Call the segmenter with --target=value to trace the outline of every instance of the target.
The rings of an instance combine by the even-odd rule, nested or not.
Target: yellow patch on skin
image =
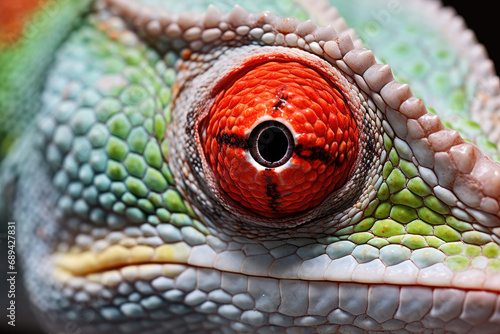
[[[98,267],[97,259],[94,254],[90,253],[83,253],[81,254],[59,254],[55,255],[55,261],[56,267],[60,268],[66,271],[77,274],[90,273],[88,272],[96,271]]]
[[[157,260],[162,261],[172,261],[172,260],[174,257],[174,249],[173,247],[168,245],[164,245],[157,248],[155,256]]]
[[[82,282],[90,282],[102,285],[108,287],[115,288],[124,281],[133,282],[139,279],[147,279],[147,280],[162,276],[170,278],[174,278],[187,269],[187,266],[179,264],[141,264],[125,266],[119,270],[113,270],[96,273],[92,273],[85,275],[85,281],[78,280],[82,276],[75,275],[66,270],[57,267],[54,271],[54,279],[63,285],[82,288],[83,284]],[[146,274],[152,272],[151,268],[155,267],[159,266],[158,270],[153,276]]]
[[[186,262],[189,256],[190,248],[185,243],[179,242],[179,243],[164,245],[157,248],[155,255],[154,260],[158,262],[173,262],[177,263],[182,262]]]
[[[56,269],[55,273],[63,279],[67,273],[71,276],[82,276],[86,275],[89,279],[92,275],[96,275],[96,279],[100,281],[100,272],[107,271],[121,267],[122,271],[131,270],[130,275],[136,275],[132,271],[137,269],[134,266],[126,267],[125,266],[137,264],[139,265],[158,264],[182,264],[187,262],[191,248],[186,244],[182,242],[173,244],[169,244],[156,247],[141,245],[130,247],[125,247],[121,245],[113,245],[99,252],[88,251],[80,253],[72,253],[58,254],[54,255]],[[181,265],[164,266],[165,275],[170,276],[182,271],[185,267]]]
[[[153,248],[149,246],[140,245],[138,246],[132,247],[129,252],[129,260],[127,263],[133,264],[131,263],[149,262],[153,260],[153,256],[155,252],[154,248]]]
[[[130,263],[131,258],[130,257],[130,252],[127,248],[118,245],[114,245],[104,250],[97,255],[97,260],[98,266],[113,267],[118,266],[125,263]]]

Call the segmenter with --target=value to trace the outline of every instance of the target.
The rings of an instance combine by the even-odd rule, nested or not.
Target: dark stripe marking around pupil
[[[219,147],[219,151],[222,151],[222,145],[224,144],[228,145],[232,147],[245,149],[246,151],[249,147],[249,141],[243,136],[242,136],[235,134],[224,133],[222,134],[217,134],[216,139],[217,143]]]
[[[315,146],[317,147],[305,147],[301,144],[297,145],[296,144],[294,151],[296,155],[302,159],[310,161],[317,160],[319,160],[325,163],[329,163],[332,159],[332,155],[325,151],[323,147]]]
[[[280,193],[277,188],[278,188],[278,186],[272,179],[274,174],[275,174],[273,169],[266,168],[266,194],[269,198],[268,206],[274,211],[278,211],[277,208],[278,204],[277,201],[280,197]]]
[[[324,147],[317,146],[313,147],[305,147],[301,144],[294,146],[294,153],[300,158],[308,161],[319,160],[325,163],[327,163],[331,161],[333,157],[329,153],[324,151]],[[223,144],[236,148],[240,148],[246,150],[247,150],[251,147],[250,139],[240,135],[227,133],[225,133],[216,135],[216,139],[219,147],[220,152]],[[273,154],[271,151],[269,154]]]

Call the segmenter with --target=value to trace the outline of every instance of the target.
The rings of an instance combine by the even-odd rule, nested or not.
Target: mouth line
[[[310,280],[299,278],[284,278],[268,276],[254,275],[246,274],[241,272],[222,270],[215,268],[202,267],[183,263],[147,262],[139,263],[118,265],[114,267],[104,268],[100,271],[90,272],[83,275],[75,275],[61,268],[56,268],[56,276],[64,281],[73,278],[83,278],[95,281],[100,275],[105,276],[120,271],[122,276],[126,276],[129,280],[131,275],[127,272],[135,272],[137,277],[143,279],[153,279],[161,275],[171,278],[174,278],[188,268],[203,269],[207,269],[225,273],[244,275],[248,277],[264,277],[279,280],[291,280],[306,281],[337,284],[346,283],[373,286],[385,286],[412,287],[419,286],[436,289],[454,289],[464,291],[480,291],[492,293],[500,295],[500,290],[481,288],[467,288],[454,286],[438,285],[425,285],[381,282],[362,282],[351,280]],[[105,279],[106,285],[114,285],[113,280]]]
[[[127,268],[137,267],[141,267],[143,268],[148,267],[152,267],[157,265],[162,266],[169,266],[196,267],[181,262],[177,263],[171,262],[172,263],[160,262],[136,262],[138,263],[123,264],[102,268],[98,270],[94,271],[90,271],[85,273],[76,275],[76,274],[72,272],[60,267],[56,267],[56,270],[60,272],[65,272],[70,275],[74,277],[86,277],[94,275],[100,275],[116,271],[120,271]]]
[[[119,281],[122,276],[130,277],[137,276],[144,278],[159,276],[175,277],[188,268],[216,270],[223,273],[239,274],[247,276],[264,277],[281,280],[295,280],[338,283],[353,283],[371,285],[413,286],[423,286],[433,288],[449,288],[467,291],[485,291],[500,294],[500,272],[484,273],[482,282],[474,279],[474,275],[481,271],[475,269],[455,274],[462,275],[460,280],[434,280],[430,281],[422,279],[413,282],[405,281],[404,277],[376,279],[373,275],[360,279],[349,277],[327,277],[326,272],[323,276],[311,277],[303,277],[284,273],[280,275],[269,273],[250,273],[240,268],[233,270],[226,268],[218,268],[214,262],[212,266],[205,266],[191,263],[189,259],[191,247],[182,242],[168,244],[157,247],[153,247],[141,245],[130,247],[126,247],[119,245],[114,245],[98,253],[88,251],[81,253],[61,253],[53,255],[56,277],[63,281],[77,277],[95,280],[100,276],[106,277],[106,281],[112,282]]]

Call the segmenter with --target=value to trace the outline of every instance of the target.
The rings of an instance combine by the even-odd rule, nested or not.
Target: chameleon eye
[[[202,126],[202,144],[205,155],[219,185],[231,199],[250,210],[266,217],[281,217],[313,208],[319,204],[331,193],[344,185],[358,155],[358,131],[356,122],[341,91],[326,75],[298,61],[268,61],[236,72],[226,81],[216,97]]]

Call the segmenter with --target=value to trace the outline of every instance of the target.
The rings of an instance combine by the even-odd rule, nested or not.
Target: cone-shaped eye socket
[[[227,80],[228,84],[220,89],[200,128],[204,154],[211,171],[224,193],[235,202],[260,215],[268,217],[282,217],[310,209],[321,203],[329,194],[343,186],[348,178],[358,154],[358,133],[357,124],[340,89],[320,72],[298,61],[268,61],[236,73]]]

